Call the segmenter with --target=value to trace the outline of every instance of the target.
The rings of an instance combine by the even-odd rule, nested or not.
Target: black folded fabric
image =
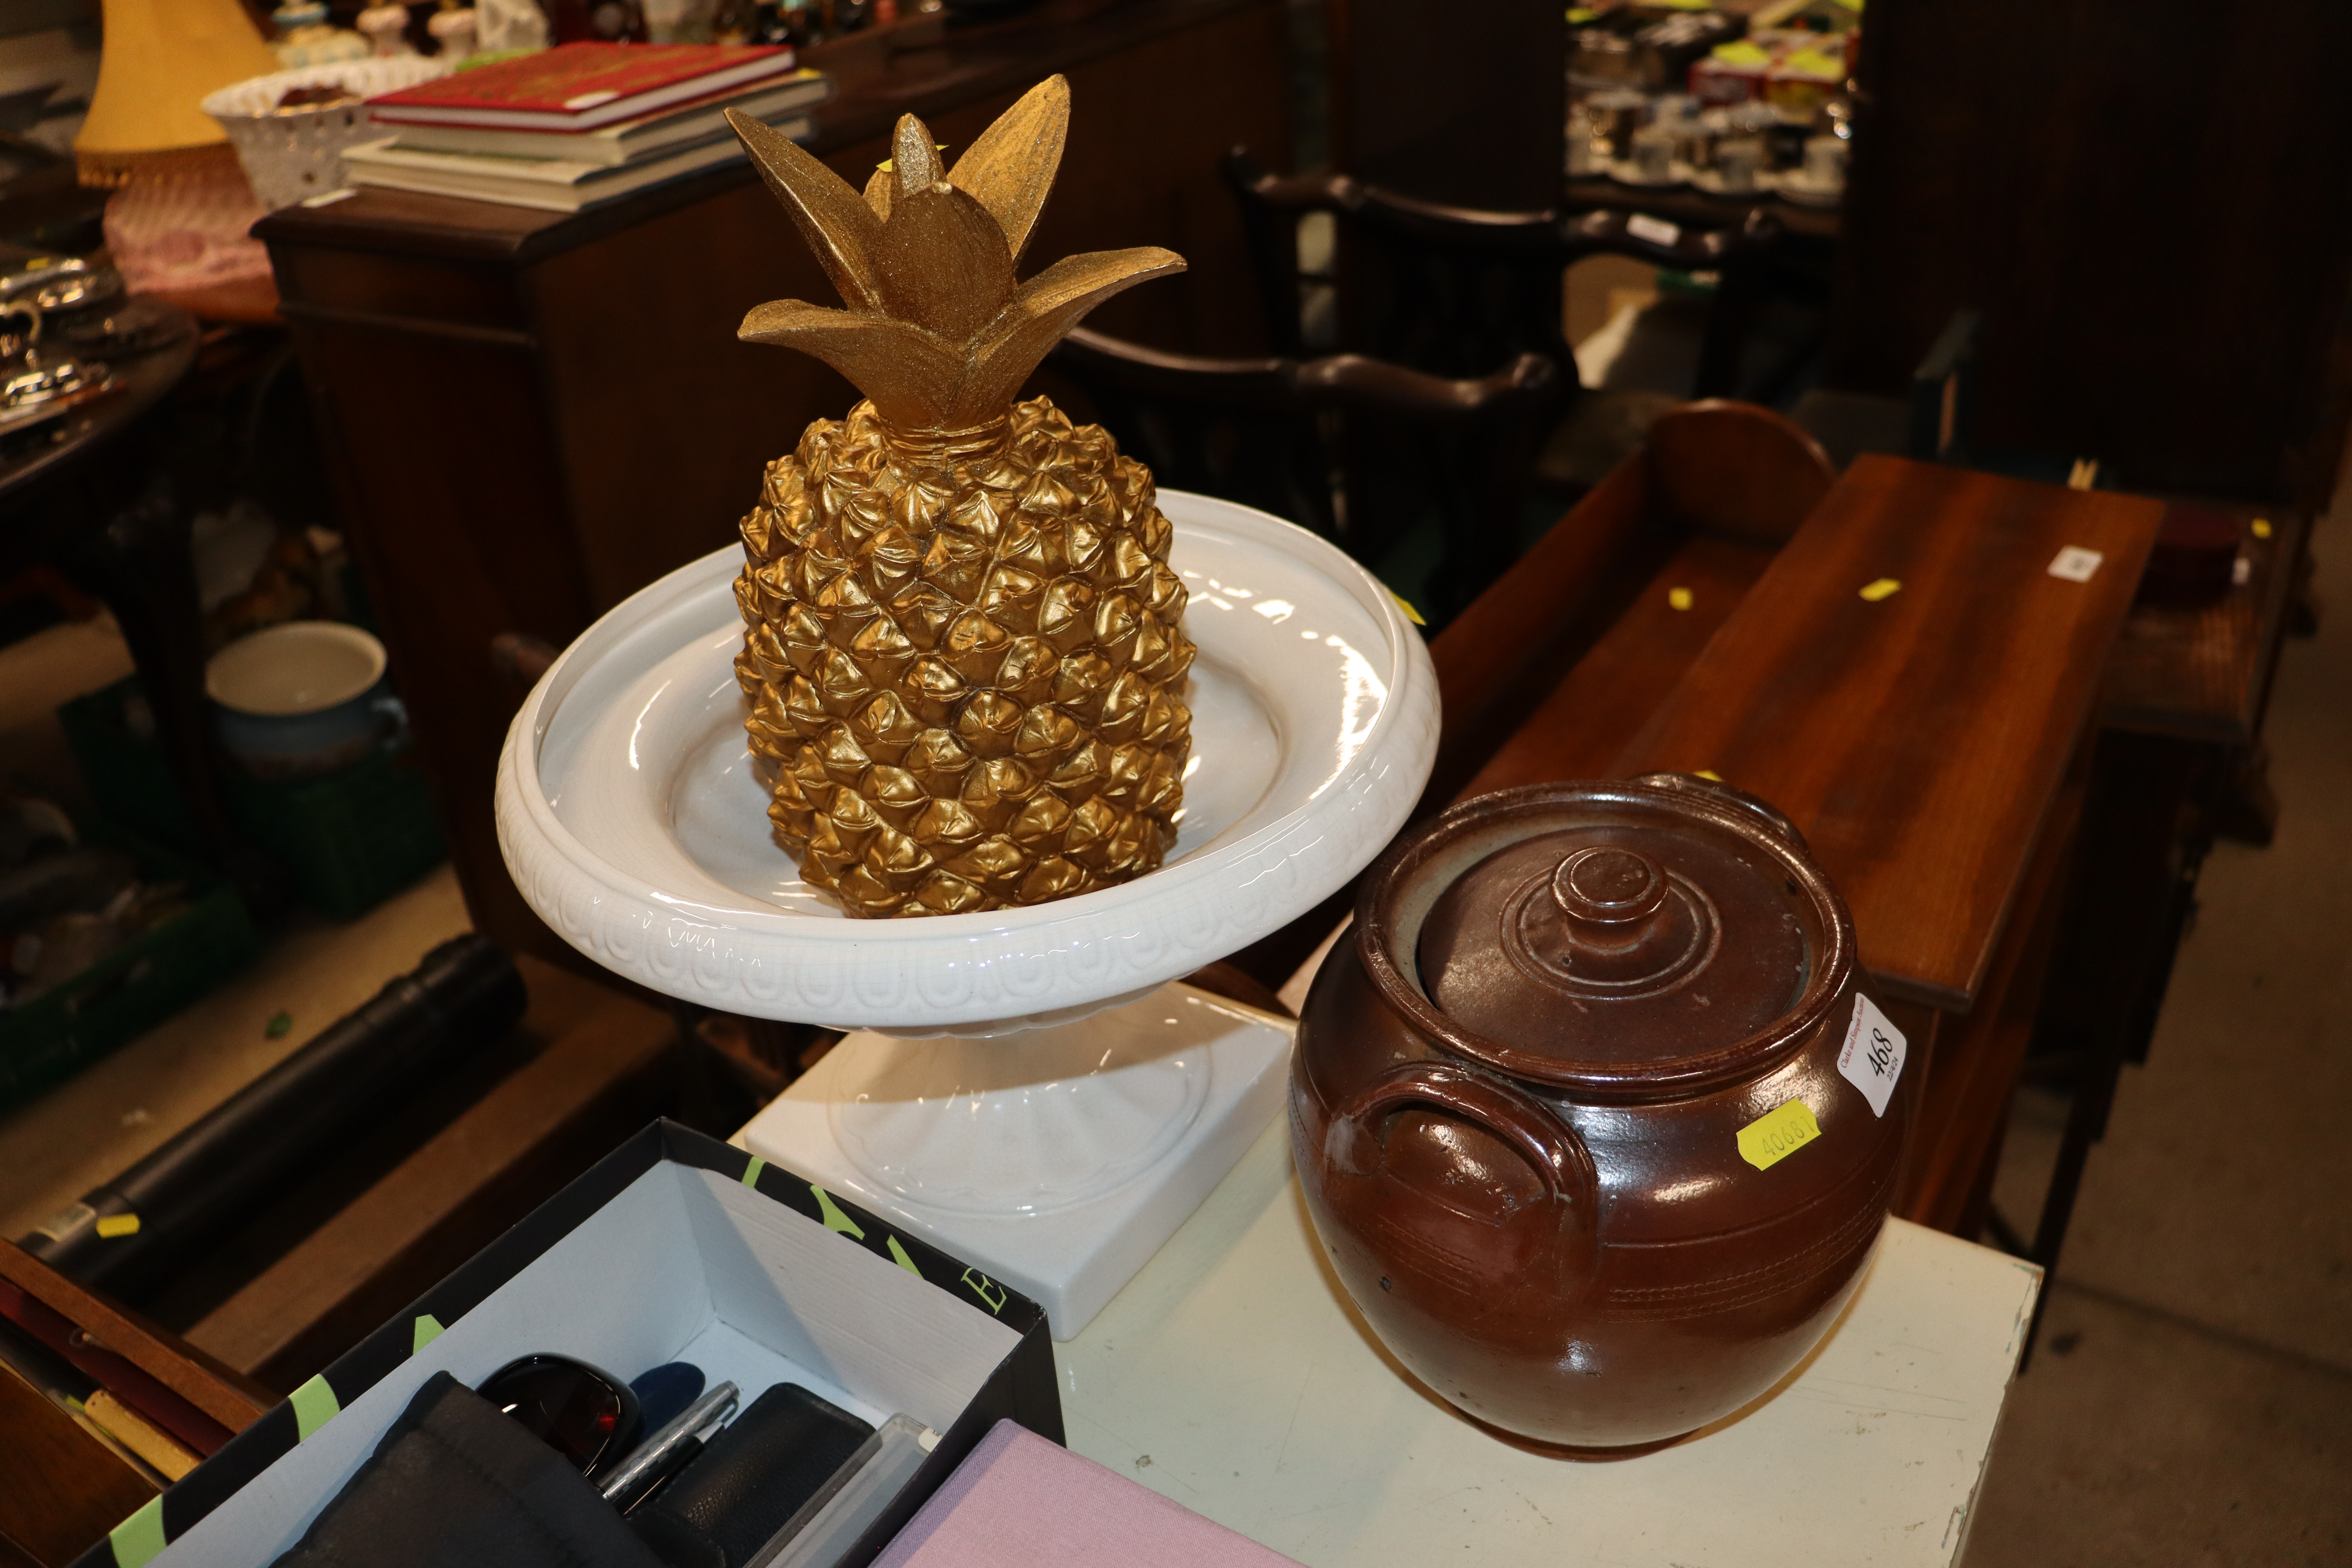
[[[662,1568],[662,1564],[589,1483],[556,1451],[444,1372],[427,1380],[363,1466],[274,1568]]]

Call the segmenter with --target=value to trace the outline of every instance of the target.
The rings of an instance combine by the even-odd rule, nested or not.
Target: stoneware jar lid
[[[1371,873],[1359,902],[1360,950],[1379,987],[1446,1047],[1514,1075],[1610,1099],[1683,1093],[1762,1070],[1801,1044],[1844,986],[1854,964],[1851,917],[1785,816],[1742,791],[1686,774],[1654,774],[1633,781],[1536,785],[1465,801],[1391,848]]]

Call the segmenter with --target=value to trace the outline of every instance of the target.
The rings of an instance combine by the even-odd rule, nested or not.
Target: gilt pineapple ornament
[[[944,172],[929,129],[910,115],[897,123],[890,159],[859,194],[787,138],[730,110],[729,120],[849,309],[780,300],[752,310],[740,336],[798,348],[833,364],[866,395],[842,421],[818,419],[766,472],[760,502],[740,524],[747,563],[735,586],[748,634],[735,670],[752,708],[746,725],[778,840],[856,916],[959,913],[1043,902],[1127,879],[1156,868],[1173,837],[1191,734],[1181,689],[1195,651],[1181,628],[1187,594],[1167,563],[1171,533],[1144,466],[1120,455],[1099,426],[1076,426],[1044,397],[1014,405],[1017,389],[1053,344],[1104,298],[1184,266],[1171,251],[1144,248],[1068,257],[1020,284],[1014,270],[1052,184],[1066,132],[1068,85],[1055,76],[1025,95]]]

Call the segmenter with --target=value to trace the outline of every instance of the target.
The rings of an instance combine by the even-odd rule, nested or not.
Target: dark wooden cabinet
[[[2332,0],[2216,7],[2173,0],[1887,0],[1872,4],[1859,70],[1860,97],[1829,384],[1898,393],[1955,310],[1988,312],[1976,420],[1979,444],[2098,458],[2134,490],[2232,497],[2325,510],[2352,399],[2352,96],[2342,91],[2341,63],[2352,51],[2352,8]]]
[[[1536,212],[1557,206],[1565,160],[1567,7],[1542,0],[1496,0],[1460,9],[1395,0],[1327,0],[1335,168],[1410,196],[1454,205]]]
[[[730,540],[767,462],[792,447],[808,420],[846,412],[855,392],[814,359],[735,340],[744,311],[777,297],[838,302],[790,223],[742,163],[571,216],[373,189],[321,209],[287,208],[261,223],[381,626],[437,789],[457,868],[478,928],[507,946],[569,956],[530,912],[504,873],[490,815],[495,762],[520,692],[499,681],[490,641],[514,631],[562,647],[630,591]],[[1027,270],[1075,251],[1160,244],[1188,258],[1189,274],[1132,291],[1097,312],[1097,325],[1129,339],[1195,353],[1247,353],[1262,345],[1238,216],[1217,172],[1218,155],[1237,142],[1288,158],[1284,13],[1278,0],[1059,0],[1010,21],[948,30],[940,46],[903,54],[815,110],[813,151],[861,187],[899,113],[920,113],[953,155],[1024,90],[1055,70],[1071,78],[1074,114],[1060,183],[1030,248]]]

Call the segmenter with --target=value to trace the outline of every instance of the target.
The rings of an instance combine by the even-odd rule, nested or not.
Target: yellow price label
[[[1739,1153],[1744,1160],[1760,1171],[1768,1168],[1822,1135],[1813,1112],[1800,1100],[1790,1100],[1739,1130],[1736,1136]]]
[[[102,1216],[96,1221],[95,1231],[101,1238],[115,1238],[137,1234],[141,1227],[140,1216],[134,1213]]]
[[[1769,66],[1771,57],[1763,47],[1746,40],[1737,40],[1717,46],[1711,52],[1711,58],[1727,66],[1746,68]]]

